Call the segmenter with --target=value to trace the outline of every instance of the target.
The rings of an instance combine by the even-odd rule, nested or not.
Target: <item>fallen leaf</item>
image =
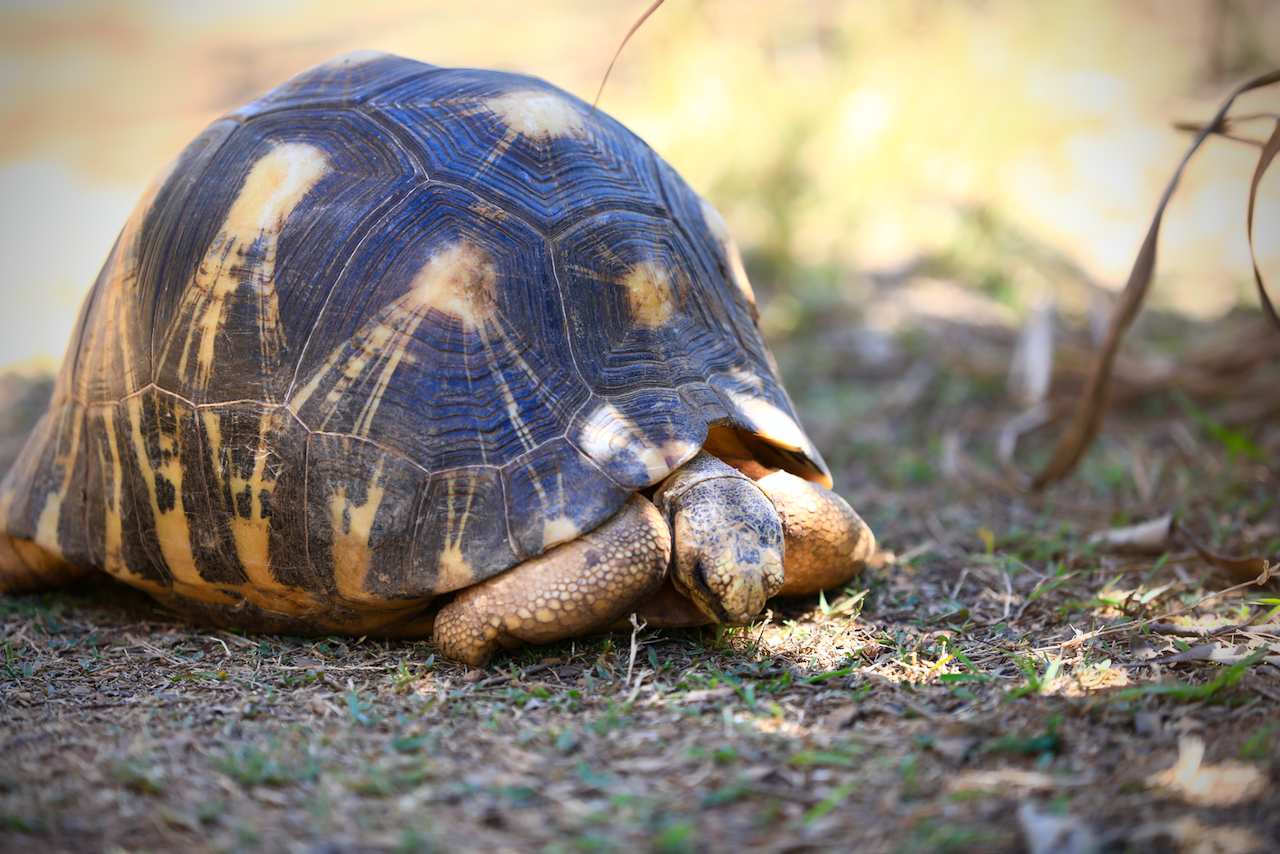
[[[941,728],[934,734],[929,744],[930,749],[953,763],[958,763],[964,760],[967,755],[972,752],[982,739],[983,735],[977,728],[961,725],[949,725]]]
[[[1161,714],[1154,712],[1139,712],[1134,716],[1133,723],[1135,733],[1139,735],[1156,735],[1160,733],[1163,725],[1163,718]]]
[[[1194,646],[1179,652],[1151,662],[1157,664],[1167,664],[1194,661],[1215,661],[1221,663],[1235,663],[1248,657],[1251,652],[1247,646],[1226,646],[1216,643],[1209,643]]]
[[[1172,514],[1166,514],[1156,519],[1095,533],[1090,538],[1090,544],[1099,544],[1108,550],[1120,553],[1143,554],[1160,554],[1171,550],[1174,546],[1173,535],[1175,522]]]
[[[1191,803],[1203,806],[1228,806],[1258,799],[1267,789],[1267,777],[1254,765],[1231,761],[1213,765],[1203,764],[1205,748],[1203,740],[1199,736],[1187,735],[1178,739],[1179,758],[1171,768],[1148,777],[1147,784],[1172,790]]]
[[[1201,544],[1185,526],[1177,524],[1177,531],[1205,561],[1222,570],[1234,581],[1238,583],[1256,582],[1263,585],[1269,580],[1274,569],[1270,562],[1259,556],[1233,557],[1222,555],[1211,551]]]
[[[1096,782],[1096,776],[1088,773],[1072,775],[1052,775],[1044,772],[1030,771],[1012,768],[993,771],[974,770],[958,775],[949,782],[947,788],[951,791],[969,791],[979,789],[991,789],[1003,792],[1011,788],[1019,788],[1035,790],[1051,790],[1061,788],[1071,788],[1092,785]]]
[[[678,696],[678,699],[690,703],[697,703],[711,700],[727,698],[735,695],[736,691],[733,687],[724,687],[726,688],[704,689],[694,690]]]
[[[1259,836],[1246,828],[1203,823],[1189,815],[1172,821],[1160,821],[1143,824],[1127,836],[1128,850],[1139,851],[1176,851],[1188,854],[1254,854],[1270,850]]]
[[[1130,653],[1137,662],[1148,662],[1159,657],[1161,653],[1173,645],[1166,642],[1158,650],[1152,643],[1152,638],[1139,634],[1130,635],[1129,641]]]
[[[864,709],[860,704],[848,703],[837,708],[823,716],[819,723],[820,728],[830,730],[838,730],[850,728],[864,715]]]

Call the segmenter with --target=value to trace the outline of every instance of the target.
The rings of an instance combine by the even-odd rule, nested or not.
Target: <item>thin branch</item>
[[[1100,348],[1068,426],[1060,436],[1051,460],[1031,481],[1031,490],[1037,491],[1070,475],[1092,445],[1102,425],[1113,365],[1124,336],[1145,299],[1153,277],[1160,228],[1165,210],[1189,161],[1204,141],[1220,127],[1236,98],[1247,91],[1280,82],[1280,69],[1241,84],[1226,98],[1213,118],[1199,129],[1163,191],[1150,226],[1119,299],[1104,341]],[[1265,164],[1260,160],[1260,169],[1255,175],[1255,188]]]
[[[593,114],[599,103],[604,88],[615,64],[623,49],[631,37],[662,4],[665,0],[655,0],[633,25],[625,36],[611,60],[602,80],[596,96],[592,104],[591,111]]]
[[[1193,603],[1170,613],[1152,617],[1148,619],[1132,621],[1087,633],[1083,633],[1060,643],[1045,647],[1037,648],[1033,652],[1049,652],[1057,649],[1061,655],[1068,647],[1100,637],[1126,632],[1153,625],[1160,621],[1191,611],[1211,600],[1250,586],[1261,586],[1271,579],[1280,567],[1267,562],[1261,575],[1256,579],[1210,593]]]

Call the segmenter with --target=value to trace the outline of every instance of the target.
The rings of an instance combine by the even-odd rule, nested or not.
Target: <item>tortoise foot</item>
[[[785,583],[776,595],[784,596],[806,595],[843,584],[862,571],[875,550],[875,535],[847,502],[829,488],[778,470],[758,480],[758,484],[774,505],[782,522],[785,540]]]

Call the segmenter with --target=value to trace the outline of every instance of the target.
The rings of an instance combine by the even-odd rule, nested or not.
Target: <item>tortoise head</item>
[[[746,625],[762,611],[768,598],[776,594],[785,581],[783,565],[784,549],[783,531],[777,512],[757,484],[716,458],[702,452],[670,477],[655,497],[671,522],[674,540],[672,579],[677,589],[692,600],[707,617],[727,625]]]

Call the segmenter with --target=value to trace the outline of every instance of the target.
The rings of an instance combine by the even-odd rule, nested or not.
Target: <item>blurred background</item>
[[[1091,308],[1122,286],[1162,188],[1190,138],[1172,122],[1205,120],[1232,85],[1280,64],[1280,4],[1263,0],[1035,3],[1029,2],[670,0],[631,39],[608,83],[600,105],[647,140],[722,211],[743,247],[762,304],[765,333],[781,341],[804,332],[810,318],[835,318],[857,330],[864,357],[923,311],[1017,327],[1028,309],[1052,297],[1064,322],[1087,326]],[[208,122],[333,53],[373,47],[441,64],[492,67],[536,74],[590,101],[617,45],[649,0],[492,0],[469,4],[424,0],[325,0],[8,0],[0,9],[0,258],[0,366],[59,360],[76,308],[144,183]],[[1255,302],[1244,232],[1245,203],[1257,151],[1217,139],[1197,156],[1167,216],[1152,306],[1208,321]],[[1254,239],[1275,294],[1280,288],[1280,167],[1262,187]],[[1280,88],[1242,98],[1238,112],[1280,111]]]

